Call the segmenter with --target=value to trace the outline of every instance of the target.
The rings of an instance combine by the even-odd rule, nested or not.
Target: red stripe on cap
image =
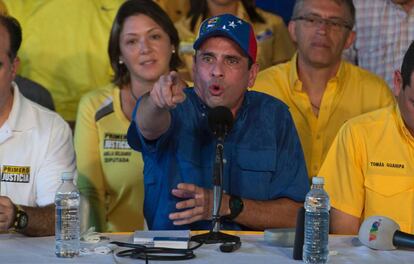
[[[254,63],[256,62],[257,50],[257,43],[253,28],[252,27],[249,23],[249,44],[248,49],[249,55],[252,59]]]

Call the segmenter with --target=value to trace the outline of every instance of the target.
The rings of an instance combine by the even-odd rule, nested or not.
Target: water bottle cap
[[[312,184],[321,185],[319,184],[324,184],[324,179],[325,178],[316,176],[312,178]]]
[[[74,176],[72,172],[63,172],[61,178],[63,180],[73,180],[74,178]]]

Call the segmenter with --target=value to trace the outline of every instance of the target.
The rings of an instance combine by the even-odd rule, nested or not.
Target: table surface
[[[120,258],[111,253],[106,255],[100,254],[83,255],[70,259],[65,259],[57,258],[54,253],[54,237],[38,237],[40,238],[27,237],[17,234],[0,234],[0,263],[108,263],[146,263],[141,260],[135,260],[127,258]],[[175,261],[171,263],[252,263],[256,264],[263,263],[303,263],[300,261],[296,261],[292,259],[293,248],[287,247],[278,247],[271,245],[264,241],[263,234],[241,235],[242,243],[242,247],[234,253],[224,253],[220,252],[218,244],[208,245],[204,245],[195,250],[196,259],[181,261]],[[414,250],[405,250],[379,251],[373,250],[359,244],[354,236],[330,236],[329,241],[329,248],[331,252],[328,263],[373,263],[377,264],[402,263],[414,263]],[[132,234],[104,234],[109,236],[113,240],[127,242],[132,242]],[[150,261],[150,263],[169,263],[165,261]],[[120,251],[122,248],[116,248],[115,252]]]

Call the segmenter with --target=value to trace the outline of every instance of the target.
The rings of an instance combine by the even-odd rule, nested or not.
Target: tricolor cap
[[[254,62],[256,62],[257,48],[257,42],[255,36],[254,31],[251,24],[233,15],[229,14],[222,14],[224,15],[215,16],[204,20],[200,28],[197,40],[194,42],[193,49],[198,50],[203,42],[207,39],[214,36],[223,36],[228,38],[236,42],[249,58]]]

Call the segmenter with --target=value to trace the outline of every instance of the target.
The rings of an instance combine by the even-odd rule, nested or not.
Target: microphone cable
[[[129,257],[133,259],[145,260],[145,264],[149,263],[149,260],[162,261],[174,261],[187,260],[195,258],[196,256],[193,251],[203,245],[203,243],[199,243],[195,246],[191,248],[185,249],[180,249],[160,247],[147,247],[143,245],[114,241],[109,243],[122,247],[132,248],[115,253],[117,257]]]

